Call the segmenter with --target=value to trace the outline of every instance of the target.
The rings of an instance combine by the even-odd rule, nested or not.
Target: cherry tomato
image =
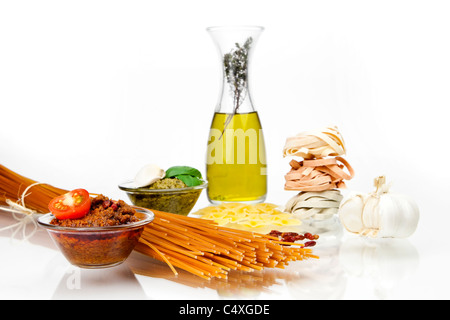
[[[81,189],[76,189],[63,195],[57,197],[51,200],[49,204],[49,209],[56,218],[61,220],[64,219],[75,219],[80,218],[84,216],[90,211],[91,201],[88,191]]]

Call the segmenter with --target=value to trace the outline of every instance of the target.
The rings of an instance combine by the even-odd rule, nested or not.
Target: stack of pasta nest
[[[284,211],[293,214],[298,218],[302,220],[325,220],[330,218],[338,212],[340,203],[343,197],[339,189],[346,187],[344,180],[349,180],[353,178],[354,174],[354,170],[343,157],[346,152],[344,141],[337,127],[335,126],[330,126],[322,129],[304,132],[298,134],[287,138],[283,151],[283,157],[301,157],[299,161],[292,159],[289,163],[291,167],[290,171],[285,175],[285,190],[300,191],[286,203]]]

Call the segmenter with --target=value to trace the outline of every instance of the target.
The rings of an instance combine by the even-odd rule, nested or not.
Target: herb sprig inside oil
[[[225,76],[228,84],[230,85],[231,94],[233,95],[233,100],[234,106],[233,113],[228,116],[225,123],[224,130],[237,112],[240,106],[244,100],[247,94],[248,66],[248,58],[253,40],[250,36],[243,45],[235,42],[235,47],[230,52],[225,54],[223,60]]]

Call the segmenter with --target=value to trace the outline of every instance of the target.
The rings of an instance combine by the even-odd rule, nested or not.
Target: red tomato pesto
[[[126,259],[137,243],[142,233],[143,228],[125,228],[125,229],[94,231],[105,227],[125,225],[141,220],[135,216],[136,211],[122,200],[117,201],[113,201],[103,195],[99,195],[91,200],[91,208],[88,214],[81,218],[75,219],[53,219],[50,224],[63,227],[80,228],[84,228],[83,231],[50,232],[55,242],[69,261],[73,264],[82,267],[89,267],[106,265],[119,263]],[[88,230],[89,228],[93,228],[92,232]]]
[[[97,227],[121,225],[139,221],[139,220],[135,215],[136,211],[122,200],[113,201],[103,195],[99,195],[91,200],[91,207],[89,212],[83,217],[75,219],[54,219],[49,223],[64,227]]]

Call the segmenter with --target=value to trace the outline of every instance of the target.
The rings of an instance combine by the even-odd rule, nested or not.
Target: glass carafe
[[[249,71],[251,56],[257,40],[264,28],[256,26],[247,26],[245,27],[212,27],[207,29],[213,40],[219,52],[222,74],[221,89],[213,117],[209,135],[207,150],[206,171],[208,183],[207,193],[209,201],[214,204],[229,202],[256,203],[265,201],[267,191],[267,170],[265,144],[259,116],[253,104],[249,83]]]

